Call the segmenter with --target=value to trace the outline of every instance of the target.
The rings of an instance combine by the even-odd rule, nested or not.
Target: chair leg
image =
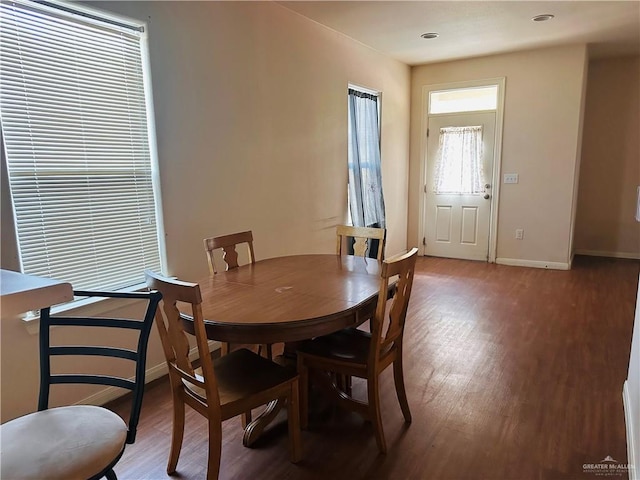
[[[299,392],[300,386],[297,380],[294,380],[291,384],[291,388],[288,400],[288,425],[290,445],[290,451],[291,463],[298,463],[302,457],[300,431],[300,411]]]
[[[221,342],[220,351],[221,356],[225,355],[229,353],[231,349],[231,344],[226,342]]]
[[[168,463],[167,468],[167,473],[170,475],[175,473],[180,453],[184,435],[185,417],[185,405],[182,399],[174,393],[173,400],[173,423],[172,438]]]
[[[241,415],[242,428],[245,429],[252,421],[252,414],[251,410],[249,410]]]
[[[336,386],[348,396],[351,397],[352,395],[352,377],[349,375],[337,373],[335,375],[335,380]]]
[[[263,356],[263,352],[264,352],[264,356],[270,360],[273,360],[272,348],[272,344],[262,344],[258,346],[258,355],[259,355]]]
[[[398,351],[398,356],[393,363],[393,367],[394,381],[398,400],[406,423],[411,423],[412,417],[409,406],[406,393],[403,375],[402,352]]]
[[[378,377],[374,375],[374,378],[369,378],[367,382],[368,386],[368,397],[369,413],[374,429],[377,443],[380,453],[385,454],[387,452],[385,439],[383,429],[379,396],[379,384]]]
[[[117,477],[113,469],[110,469],[110,470],[106,472],[105,477],[108,480],[117,480]]]
[[[300,425],[302,429],[306,429],[308,426],[308,414],[309,380],[309,373],[303,359],[304,357],[299,353],[297,357],[297,370],[299,377],[299,407]]]
[[[222,438],[222,423],[219,417],[216,419],[208,418],[209,434],[209,446],[208,453],[207,476],[207,480],[218,480],[220,468]]]

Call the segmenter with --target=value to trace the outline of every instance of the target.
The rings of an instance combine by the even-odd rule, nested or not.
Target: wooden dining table
[[[346,327],[357,325],[371,317],[375,310],[381,267],[376,259],[351,256],[317,254],[279,257],[263,260],[209,276],[199,281],[203,301],[202,306],[208,338],[225,342],[258,344],[297,341],[331,333]]]
[[[208,338],[228,343],[255,344],[294,342],[334,332],[347,327],[359,325],[373,316],[376,307],[382,263],[375,259],[354,256],[325,254],[311,254],[280,257],[262,260],[202,278],[198,281],[202,296],[202,309]],[[243,442],[249,447],[278,412],[278,405],[271,405],[263,414],[246,427]],[[193,331],[187,311],[184,320],[186,329]]]

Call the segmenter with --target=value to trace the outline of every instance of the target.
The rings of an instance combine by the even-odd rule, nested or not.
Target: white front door
[[[488,261],[490,221],[496,114],[492,112],[430,116],[428,122],[428,134],[426,154],[425,217],[425,255]]]

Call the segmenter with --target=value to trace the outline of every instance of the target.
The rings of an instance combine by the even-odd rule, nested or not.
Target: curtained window
[[[348,92],[348,119],[349,123],[348,142],[349,198],[349,206],[352,224],[356,226],[376,227],[385,228],[386,224],[385,219],[384,199],[382,189],[380,147],[379,104],[379,96],[350,88]]]
[[[469,127],[448,127],[440,129],[439,144],[439,150],[436,158],[434,191],[438,194],[467,194],[480,193],[484,192],[482,157],[482,126],[471,126]]]
[[[85,7],[52,1],[42,3],[25,0],[3,1],[0,6],[0,116],[22,268],[24,273],[68,281],[77,289],[115,290],[133,288],[144,283],[144,269],[160,270],[161,266],[157,181],[146,36],[143,25],[103,15]]]

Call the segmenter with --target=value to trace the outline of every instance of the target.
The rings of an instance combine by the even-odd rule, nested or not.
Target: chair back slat
[[[209,263],[209,268],[212,275],[218,272],[214,258],[214,250],[223,249],[223,260],[225,264],[225,270],[236,268],[239,266],[238,257],[238,253],[235,247],[240,244],[246,244],[248,257],[250,263],[255,263],[255,257],[253,243],[253,235],[251,231],[247,231],[215,237],[206,238],[203,240]]]
[[[177,374],[184,380],[204,390],[205,388],[205,383],[202,377],[201,377],[196,374],[191,374],[180,369],[179,367],[173,368]]]
[[[99,375],[73,375],[53,374],[50,379],[50,384],[84,384],[105,385],[117,387],[133,391],[136,387],[136,382],[127,379],[109,376]]]
[[[37,409],[41,411],[48,408],[51,384],[89,384],[113,386],[132,391],[132,403],[128,424],[127,443],[134,443],[143,398],[146,367],[146,357],[149,335],[161,294],[157,291],[147,292],[96,292],[75,290],[74,296],[108,299],[122,299],[147,302],[143,319],[97,318],[86,316],[52,315],[50,308],[41,309],[39,342],[40,346],[40,390]],[[51,345],[51,334],[50,330],[52,326],[61,327],[88,327],[96,332],[96,341],[100,338],[101,328],[117,328],[136,332],[137,338],[135,350],[115,346],[93,345]],[[135,363],[135,371],[134,380],[113,375],[97,375],[81,371],[63,374],[51,374],[51,356],[79,357],[90,356],[125,359]],[[77,370],[82,370],[87,362],[77,361],[73,363]],[[84,337],[91,338],[91,333],[87,332]]]
[[[138,357],[137,351],[122,348],[108,347],[84,346],[59,346],[50,348],[50,355],[55,356],[73,355],[96,356],[100,356],[126,359],[136,361]]]
[[[157,316],[157,325],[161,337],[164,341],[170,351],[169,356],[178,368],[194,376],[194,370],[189,359],[190,346],[188,338],[183,329],[180,321],[178,321],[180,315],[176,303],[176,299],[168,296],[164,299],[162,308],[164,315],[158,311]]]
[[[72,317],[50,317],[49,322],[49,326],[82,326],[97,327],[116,328],[138,330],[142,330],[145,326],[143,321],[138,320],[114,318],[98,317],[94,318]]]
[[[374,365],[395,349],[401,349],[402,340],[407,312],[412,286],[418,249],[414,248],[408,252],[394,257],[383,262],[378,300],[375,315],[372,321],[372,342],[374,342],[370,351],[370,367]],[[390,298],[388,294],[390,281],[395,281],[394,295]]]
[[[386,229],[382,228],[362,227],[358,227],[343,225],[336,226],[337,244],[337,254],[342,255],[346,254],[347,250],[346,244],[349,239],[354,239],[353,249],[356,256],[371,257],[371,249],[373,246],[373,240],[377,240],[378,249],[374,257],[381,261],[384,257],[384,251],[386,239]]]

